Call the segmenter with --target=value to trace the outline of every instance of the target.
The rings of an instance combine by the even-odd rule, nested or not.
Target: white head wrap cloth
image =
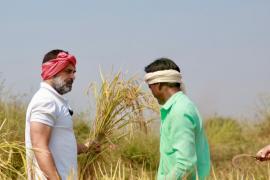
[[[172,83],[180,83],[180,87],[181,91],[185,92],[184,84],[180,72],[179,72],[175,70],[160,70],[162,71],[157,71],[149,73],[146,74],[144,80],[145,78],[145,82],[149,85],[157,83],[163,83],[161,82]]]

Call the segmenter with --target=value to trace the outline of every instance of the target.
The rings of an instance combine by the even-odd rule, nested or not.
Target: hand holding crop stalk
[[[268,145],[266,146],[260,150],[258,152],[256,155],[258,160],[261,161],[265,161],[270,160],[270,145]]]
[[[96,141],[87,141],[86,143],[82,144],[78,144],[78,154],[92,152],[96,154],[100,153],[101,151],[101,147],[100,143],[99,143]]]

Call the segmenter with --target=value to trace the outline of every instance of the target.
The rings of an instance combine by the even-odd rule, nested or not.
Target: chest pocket
[[[71,129],[72,131],[73,127],[73,122],[72,117],[70,111],[67,107],[62,107],[60,112],[59,115],[59,116],[56,122],[55,127],[60,128]]]

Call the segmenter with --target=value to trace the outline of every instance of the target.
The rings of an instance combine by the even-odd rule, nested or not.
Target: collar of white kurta
[[[182,83],[182,77],[180,73],[178,71],[174,70],[160,70],[162,71],[157,71],[149,73],[146,74],[144,78],[145,82],[150,85],[152,84],[165,82],[172,83]]]

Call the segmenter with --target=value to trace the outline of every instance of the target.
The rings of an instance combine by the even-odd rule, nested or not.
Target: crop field
[[[90,98],[91,96],[95,106],[91,113],[95,115],[90,117],[87,112],[79,112],[74,114],[74,129],[78,143],[90,142],[89,152],[78,156],[78,162],[79,166],[78,173],[80,179],[113,179],[117,180],[132,179],[148,180],[155,179],[159,161],[159,108],[157,103],[148,90],[142,89],[141,82],[135,76],[128,79],[123,79],[120,72],[111,78],[102,77],[101,83],[97,84],[92,84],[89,88],[87,93]],[[252,158],[260,148],[270,143],[270,102],[269,98],[263,97],[259,108],[253,110],[257,112],[258,116],[250,121],[215,115],[204,119],[204,125],[211,151],[211,160],[212,164],[209,179],[218,180],[229,179],[227,180],[254,179],[270,179],[270,167],[268,162],[259,162]],[[24,138],[25,116],[27,105],[22,94],[14,95],[5,87],[5,82],[0,80],[0,179],[27,179],[27,173],[25,155]],[[95,144],[101,145],[101,151],[96,152],[94,148]]]

